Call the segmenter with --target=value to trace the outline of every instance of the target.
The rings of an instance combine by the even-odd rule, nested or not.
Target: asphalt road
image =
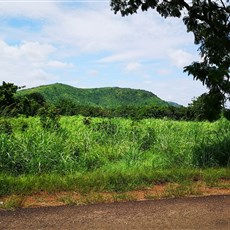
[[[71,229],[80,229],[95,230],[99,229],[118,230],[132,230],[139,229],[143,230],[150,229],[165,229],[178,229],[182,230],[191,229],[204,230],[202,229],[213,230],[223,229],[230,230],[230,196],[210,196],[208,197],[201,197],[144,201],[106,204],[100,204],[84,206],[65,206],[57,207],[35,208],[18,209],[15,211],[0,211],[0,230],[6,230],[11,229],[24,230],[29,229],[33,230],[48,229],[52,230],[57,229],[64,230]]]

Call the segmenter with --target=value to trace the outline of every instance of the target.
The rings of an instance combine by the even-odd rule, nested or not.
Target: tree
[[[191,117],[189,118],[191,119],[201,121],[205,120],[212,121],[219,119],[221,114],[222,108],[221,102],[223,101],[223,95],[218,92],[212,92],[210,93],[205,93],[200,96],[195,100],[193,100],[192,104],[189,105],[188,110]],[[211,104],[214,106],[209,106]]]
[[[230,84],[229,80],[230,64],[230,7],[229,0],[193,0],[189,3],[191,1],[181,0],[111,0],[111,8],[115,13],[120,12],[123,17],[137,12],[138,8],[145,12],[150,9],[154,9],[163,17],[183,17],[183,21],[186,27],[188,32],[192,32],[194,35],[194,43],[198,45],[201,57],[201,62],[193,62],[191,65],[184,67],[184,71],[192,75],[195,80],[200,80],[210,90],[209,93],[210,97],[211,97],[217,94],[224,100],[218,102],[222,105],[224,101],[230,98]],[[212,102],[208,100],[210,106],[216,106]]]
[[[0,115],[5,116],[13,116],[17,115],[17,111],[16,107],[15,107],[17,103],[16,102],[15,94],[16,92],[20,87],[17,86],[12,83],[7,83],[3,81],[2,85],[0,87]]]
[[[24,88],[25,86],[20,87],[12,83],[7,83],[3,81],[2,85],[0,87],[0,115],[5,116],[15,116],[19,114],[24,114],[27,116],[33,116],[37,114],[38,110],[44,106],[45,106],[45,100],[43,96],[39,93],[32,93],[28,95],[22,96],[17,96],[16,98],[16,93],[18,89]]]
[[[37,92],[33,92],[35,93],[29,93],[31,94],[21,96],[17,98],[17,109],[20,114],[23,114],[27,116],[34,116],[38,113],[39,109],[40,109],[46,105],[46,103],[45,98],[42,96],[43,95]]]
[[[15,98],[14,96],[16,92],[16,91],[20,88],[12,83],[7,83],[3,81],[2,85],[0,87],[0,107],[2,108],[8,106],[9,106],[15,103]]]

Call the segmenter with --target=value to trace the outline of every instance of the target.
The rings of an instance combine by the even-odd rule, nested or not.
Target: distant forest
[[[218,119],[222,116],[229,118],[229,110],[222,107],[210,107],[205,94],[202,95],[195,100],[187,107],[177,105],[175,106],[162,100],[152,93],[142,90],[114,88],[102,88],[91,90],[83,89],[79,89],[69,86],[61,84],[56,84],[25,90],[15,84],[3,82],[0,88],[0,116],[9,117],[13,117],[21,115],[27,116],[46,116],[52,118],[62,115],[68,116],[79,115],[87,117],[109,117],[107,118],[120,117],[129,118],[135,120],[150,118],[181,120],[200,121],[208,120],[209,121],[214,121]],[[212,100],[208,98],[210,102]]]

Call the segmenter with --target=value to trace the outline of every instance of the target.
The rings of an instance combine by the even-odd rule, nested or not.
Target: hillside
[[[45,100],[49,102],[54,104],[61,100],[70,100],[75,104],[106,108],[114,108],[122,106],[168,106],[169,104],[158,97],[154,94],[150,92],[143,90],[124,88],[113,87],[97,88],[88,89],[76,88],[65,84],[55,83],[57,84],[46,85],[28,89],[21,90],[16,93],[19,95],[24,95],[34,93],[39,93],[44,96]]]

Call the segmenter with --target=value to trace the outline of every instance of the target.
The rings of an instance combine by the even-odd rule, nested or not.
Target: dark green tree
[[[209,93],[205,93],[200,96],[195,100],[193,100],[192,104],[189,105],[188,110],[190,115],[190,119],[195,120],[201,121],[205,120],[212,121],[219,119],[221,114],[222,109],[222,105],[221,103],[223,100],[223,95],[219,93],[219,91],[214,92],[216,91],[211,90]],[[211,103],[214,106],[210,106]]]
[[[0,87],[0,115],[5,116],[14,116],[18,114],[18,112],[16,108],[17,101],[15,97],[15,94],[16,92],[20,87],[17,86],[12,83],[7,83],[3,81],[2,85]]]
[[[2,85],[0,87],[0,115],[5,116],[15,116],[19,114],[23,114],[27,116],[33,116],[37,114],[39,109],[43,107],[46,103],[44,97],[39,93],[32,93],[28,95],[22,96],[16,96],[16,92],[20,89],[25,87],[21,87],[14,85],[16,84],[11,83],[7,83],[3,81]]]
[[[16,91],[20,88],[12,83],[7,83],[3,81],[2,85],[0,87],[0,105],[1,109],[3,107],[9,106],[15,103],[15,96],[14,98]]]
[[[18,96],[17,109],[21,115],[22,114],[23,114],[27,116],[35,116],[41,108],[45,106],[46,104],[45,98],[39,93],[35,92],[36,93],[33,93],[19,97]]]
[[[190,1],[180,0],[111,0],[111,8],[115,13],[120,12],[123,17],[137,12],[138,9],[145,11],[152,9],[156,10],[162,17],[181,17],[186,27],[188,32],[192,32],[194,35],[194,43],[200,46],[198,49],[202,58],[200,62],[193,62],[191,65],[184,67],[184,71],[192,75],[195,80],[200,80],[210,91],[210,96],[218,94],[223,100],[218,102],[222,105],[226,99],[230,99],[230,84],[229,80],[230,62],[230,7],[229,0],[194,0]],[[215,106],[215,104],[208,100],[210,106]]]

